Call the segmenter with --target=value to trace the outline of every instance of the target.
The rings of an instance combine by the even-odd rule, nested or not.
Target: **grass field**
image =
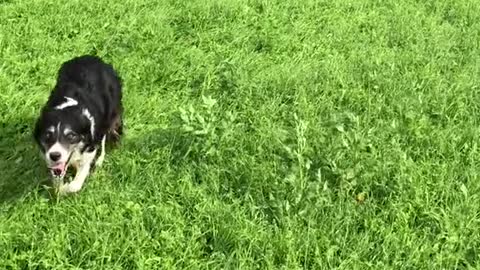
[[[480,267],[480,148],[479,129],[480,91],[480,4],[474,0],[417,1],[341,0],[230,0],[195,1],[99,0],[0,0],[0,269],[400,269],[459,269]],[[39,183],[49,177],[31,137],[34,120],[54,83],[61,62],[85,53],[97,54],[115,66],[123,79],[126,133],[121,147],[108,153],[104,166],[91,177],[81,193],[58,200],[50,200]]]

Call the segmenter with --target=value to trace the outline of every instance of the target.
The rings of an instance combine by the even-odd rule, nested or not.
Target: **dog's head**
[[[61,110],[44,110],[36,123],[33,136],[38,145],[50,171],[54,177],[64,177],[66,173],[69,160],[72,155],[75,151],[82,152],[86,146],[92,141],[91,123],[85,111],[75,107]]]

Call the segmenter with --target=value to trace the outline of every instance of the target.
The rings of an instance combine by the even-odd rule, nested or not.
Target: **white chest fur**
[[[75,151],[73,152],[69,162],[69,165],[71,165],[76,169],[78,170],[81,165],[83,164],[84,156],[84,155],[77,150],[73,150]]]

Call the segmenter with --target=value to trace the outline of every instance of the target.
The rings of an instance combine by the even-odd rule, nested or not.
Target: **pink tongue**
[[[50,168],[54,176],[60,176],[64,173],[65,169],[65,163],[60,163],[62,164],[58,164]]]
[[[57,169],[63,171],[64,171],[65,167],[65,163],[61,163],[59,164],[58,164],[52,167],[52,169]]]

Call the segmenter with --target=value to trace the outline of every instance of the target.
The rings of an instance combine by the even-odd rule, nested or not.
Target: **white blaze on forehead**
[[[90,124],[90,129],[92,137],[94,137],[95,129],[95,121],[94,117],[90,114],[89,110],[85,108],[85,109],[82,110],[82,114],[89,120],[91,125]]]
[[[53,132],[51,133],[55,132],[55,128],[56,127],[52,126],[46,129],[48,130],[46,131]]]
[[[65,96],[66,101],[65,102],[61,104],[56,106],[55,109],[60,110],[64,109],[65,108],[74,106],[78,105],[78,101],[70,97],[67,97]]]
[[[65,128],[63,132],[65,136],[66,135],[69,134],[71,131],[71,129],[67,128]]]

